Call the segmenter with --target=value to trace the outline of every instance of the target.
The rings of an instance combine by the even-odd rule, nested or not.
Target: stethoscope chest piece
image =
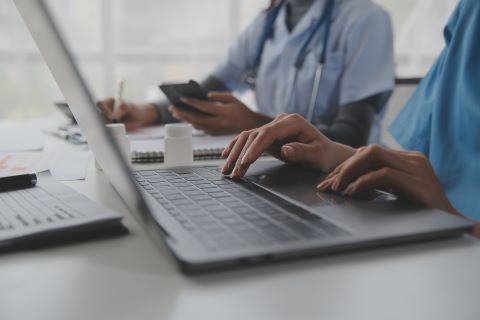
[[[257,76],[257,71],[256,69],[252,69],[250,70],[249,70],[242,75],[241,82],[244,83],[250,87],[251,89],[255,89]]]

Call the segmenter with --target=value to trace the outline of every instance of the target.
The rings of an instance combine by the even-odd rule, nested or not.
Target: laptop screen
[[[97,108],[93,96],[67,48],[60,31],[56,25],[47,4],[42,0],[15,0],[14,2],[58,85],[88,141],[89,146],[106,175],[130,210],[137,212],[145,212],[145,202],[133,181],[127,166],[122,157],[117,146],[105,126],[104,120]]]

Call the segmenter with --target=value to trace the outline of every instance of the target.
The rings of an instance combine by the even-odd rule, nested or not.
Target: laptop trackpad
[[[316,186],[327,176],[322,172],[284,164],[283,162],[276,161],[268,161],[258,162],[249,170],[247,179],[271,191],[278,193],[310,207],[326,207],[334,205],[343,205],[353,201],[358,202],[360,201],[332,193],[323,193],[317,192]],[[359,202],[375,202],[393,200],[393,198],[381,193],[374,193],[366,199],[363,199]]]
[[[247,179],[273,192],[292,200],[317,212],[323,216],[327,216],[338,222],[348,225],[354,224],[362,229],[362,225],[370,229],[373,220],[379,223],[398,221],[404,221],[408,213],[412,214],[418,210],[418,206],[409,204],[397,200],[394,196],[377,192],[373,193],[364,199],[356,199],[332,193],[317,192],[316,187],[326,175],[318,171],[294,166],[286,165],[279,161],[264,161],[256,163],[249,171]]]

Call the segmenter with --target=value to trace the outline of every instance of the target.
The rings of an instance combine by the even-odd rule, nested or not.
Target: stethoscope
[[[298,74],[302,67],[306,56],[308,52],[307,50],[317,31],[325,24],[325,27],[322,51],[316,67],[313,86],[308,106],[307,119],[312,121],[315,106],[317,101],[320,83],[322,78],[324,66],[326,62],[328,41],[329,39],[335,0],[327,0],[321,18],[314,22],[313,30],[308,37],[296,57],[293,71],[290,75],[289,80],[290,93],[287,100],[290,112],[293,107],[295,86],[297,80]],[[274,29],[274,25],[281,8],[286,1],[282,0],[280,4],[270,10],[267,15],[264,29],[261,36],[253,64],[245,73],[242,80],[252,88],[256,86],[256,77],[265,45],[267,41],[273,33]]]

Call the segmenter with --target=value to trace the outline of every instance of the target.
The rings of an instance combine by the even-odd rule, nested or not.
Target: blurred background
[[[57,21],[62,27],[86,77],[97,97],[113,96],[115,92],[116,83],[119,78],[127,79],[125,99],[139,101],[150,100],[160,95],[157,86],[160,82],[168,80],[200,79],[210,71],[226,51],[230,39],[243,29],[258,11],[266,7],[269,1],[262,0],[65,0],[49,0]],[[55,83],[25,27],[11,0],[0,0],[0,119],[30,119],[51,117],[57,114],[52,102],[63,99]],[[442,29],[458,0],[374,0],[390,12],[394,26],[397,77],[422,77],[443,47]],[[409,95],[405,93],[392,102],[394,113]]]

